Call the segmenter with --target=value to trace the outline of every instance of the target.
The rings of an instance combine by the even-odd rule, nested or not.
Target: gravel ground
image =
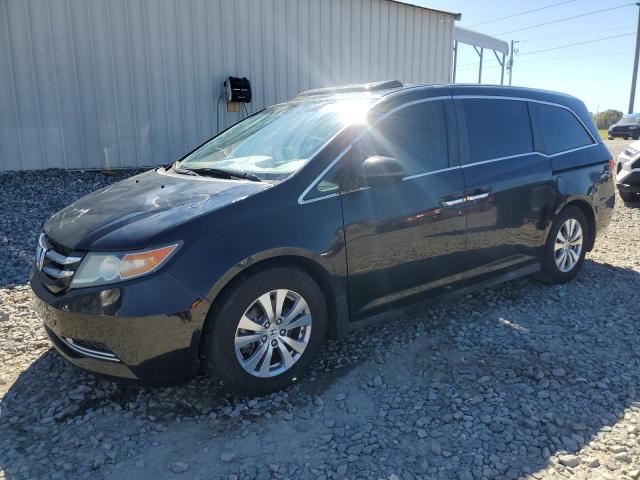
[[[547,286],[525,278],[472,294],[460,301],[429,308],[414,308],[392,314],[392,323],[355,333],[340,343],[329,341],[310,374],[288,390],[259,399],[233,398],[203,377],[174,388],[133,389],[99,378],[68,365],[51,349],[39,319],[32,312],[27,278],[36,238],[44,219],[73,199],[119,179],[96,173],[51,171],[0,175],[0,480],[36,478],[141,479],[186,478],[211,479],[481,479],[640,478],[640,332],[637,293],[640,288],[640,210],[617,202],[614,220],[588,256],[581,275],[566,286]],[[628,142],[608,142],[615,156]]]

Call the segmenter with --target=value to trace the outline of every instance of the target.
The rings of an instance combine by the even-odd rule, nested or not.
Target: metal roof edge
[[[461,20],[462,14],[460,13],[453,12],[426,7],[412,2],[401,0],[386,0],[391,2],[419,8],[430,11],[434,12],[439,13],[450,15],[454,17],[454,20]]]

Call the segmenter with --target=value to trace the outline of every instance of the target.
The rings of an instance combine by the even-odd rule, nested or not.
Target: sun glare
[[[353,124],[361,124],[366,122],[367,113],[371,105],[370,101],[356,100],[348,100],[328,104],[322,108],[322,111],[329,112],[333,112],[337,114],[345,126]]]

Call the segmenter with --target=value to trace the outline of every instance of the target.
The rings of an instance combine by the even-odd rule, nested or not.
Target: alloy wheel
[[[307,303],[301,295],[291,290],[277,289],[266,293],[255,299],[242,316],[237,326],[234,340],[236,356],[243,369],[252,375],[265,378],[277,376],[290,369],[301,357],[309,343],[312,326],[312,317]]]
[[[583,245],[583,232],[579,221],[575,219],[571,218],[564,222],[558,231],[555,242],[554,249],[554,254],[556,265],[560,271],[566,273],[572,270],[579,261]]]

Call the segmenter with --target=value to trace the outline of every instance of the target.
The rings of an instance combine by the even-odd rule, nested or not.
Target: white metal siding
[[[247,76],[251,82],[254,96],[248,110],[252,112],[294,96],[309,88],[396,78],[406,82],[446,82],[450,78],[453,15],[382,0],[0,0],[0,170],[56,168],[111,168],[169,163],[225,127],[241,119],[240,113],[227,113],[225,101],[220,102],[220,126],[216,125],[216,104],[225,76]]]

